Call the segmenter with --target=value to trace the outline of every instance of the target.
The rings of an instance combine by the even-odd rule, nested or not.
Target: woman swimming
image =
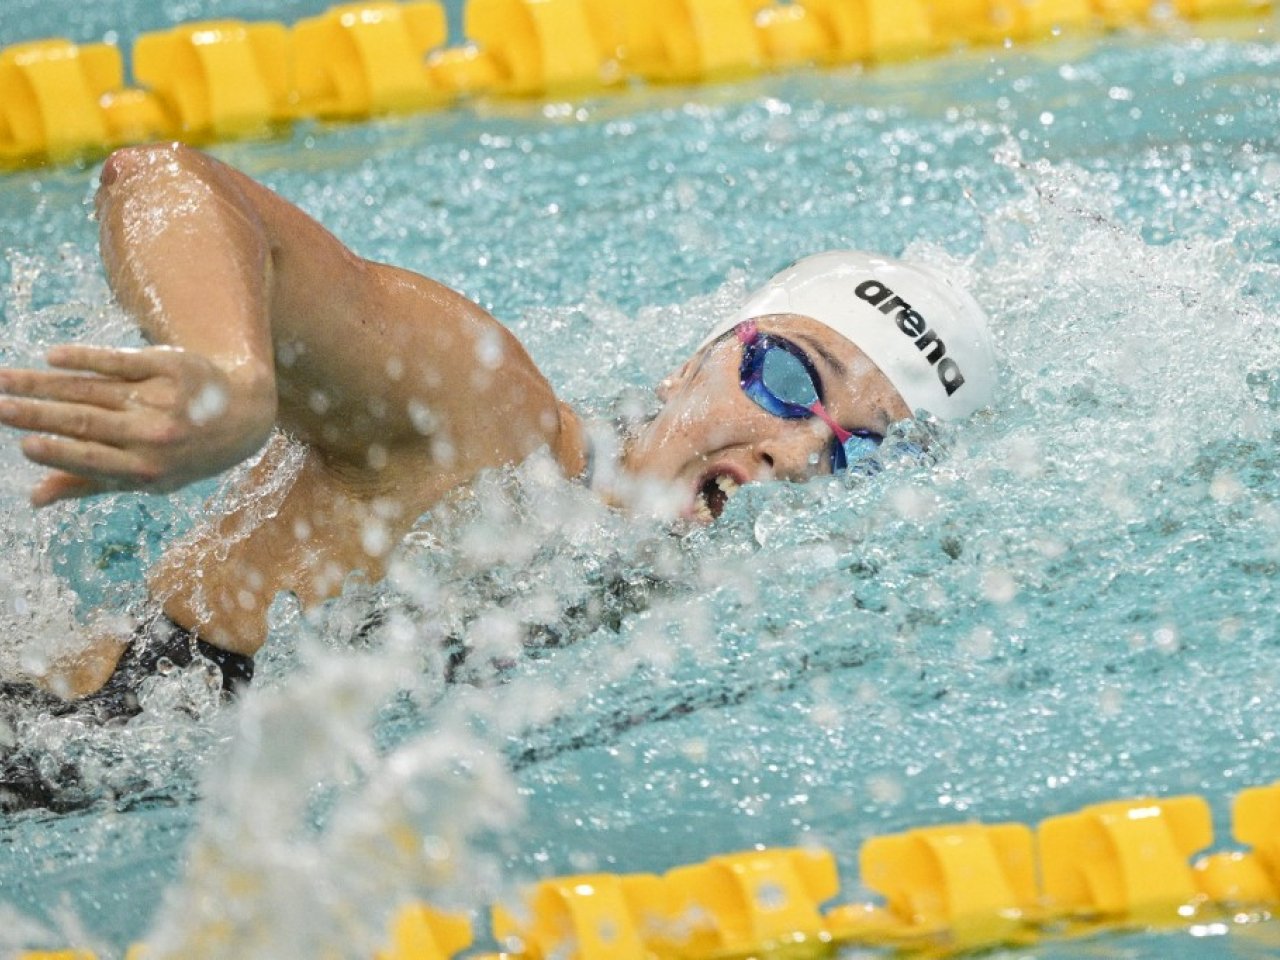
[[[270,440],[275,430],[302,443],[303,463],[276,510],[242,535],[243,507],[210,519],[201,534],[170,549],[148,577],[157,608],[132,637],[103,636],[80,655],[32,679],[56,701],[78,700],[109,716],[138,709],[132,692],[160,657],[178,663],[203,657],[220,669],[226,690],[246,682],[267,635],[266,611],[279,591],[291,591],[306,608],[335,595],[352,571],[380,580],[392,550],[420,515],[484,470],[515,463],[545,449],[568,477],[589,477],[594,459],[584,422],[554,392],[518,341],[480,306],[431,279],[357,257],[307,214],[241,173],[189,147],[166,145],[119,150],[104,165],[97,197],[102,257],[112,289],[152,345],[141,350],[62,345],[48,351],[49,370],[0,370],[0,422],[24,431],[23,454],[50,470],[31,492],[34,506],[116,490],[163,492],[214,475],[263,450],[245,484],[263,484],[285,455],[285,443]],[[620,450],[618,469],[602,495],[618,505],[649,504],[694,523],[712,522],[741,484],[774,479],[797,481],[850,466],[873,450],[890,426],[922,409],[942,418],[961,418],[990,402],[995,384],[994,354],[985,318],[972,298],[933,270],[867,254],[832,252],[800,261],[773,279],[657,389],[663,407]],[[371,522],[386,535],[367,537]]]

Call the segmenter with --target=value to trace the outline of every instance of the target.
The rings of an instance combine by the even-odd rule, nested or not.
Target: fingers
[[[56,471],[45,476],[33,489],[30,500],[32,507],[39,508],[47,506],[61,500],[82,497],[106,491],[111,488],[84,477],[77,476],[59,471]]]
[[[120,349],[63,343],[50,349],[46,358],[51,366],[65,370],[81,371],[84,375],[29,369],[0,369],[0,393],[85,404],[111,409],[124,409],[135,384],[173,373],[180,352],[168,348]]]
[[[162,346],[135,350],[61,344],[49,350],[46,359],[53,370],[0,369],[0,424],[33,433],[22,440],[21,449],[30,461],[53,469],[32,489],[31,502],[36,508],[66,499],[125,489],[161,491],[182,482],[182,456],[174,452],[189,432],[185,416],[183,378],[192,365],[188,354]]]
[[[142,380],[161,374],[168,369],[175,351],[160,346],[142,349],[118,349],[75,344],[61,344],[50,349],[46,356],[48,363],[55,367],[90,372],[126,380]]]
[[[136,488],[156,480],[155,474],[146,461],[138,454],[99,443],[52,436],[39,435],[25,437],[20,445],[24,455],[35,463],[79,476],[96,489],[103,490],[124,487]]]
[[[0,370],[0,391],[14,396],[27,397],[89,405],[106,409],[119,410],[124,408],[134,387],[131,382],[92,376],[71,375],[63,373],[32,370]]]
[[[153,431],[145,430],[145,422],[139,418],[82,404],[30,399],[0,398],[0,423],[23,430],[54,434],[66,437],[115,445],[153,440]],[[159,418],[149,417],[153,421]]]

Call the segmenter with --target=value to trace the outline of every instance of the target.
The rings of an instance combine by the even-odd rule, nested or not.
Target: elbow
[[[113,151],[104,162],[99,178],[99,184],[95,199],[95,206],[101,222],[113,205],[127,202],[139,194],[164,184],[185,179],[206,179],[209,157],[178,142],[125,147]]]
[[[129,259],[131,251],[165,238],[166,231],[196,231],[212,227],[220,230],[228,210],[238,211],[241,220],[257,223],[243,196],[227,179],[216,160],[201,152],[176,142],[127,147],[112,151],[102,166],[95,202],[100,251],[110,276]]]
[[[157,148],[153,146],[131,146],[114,150],[107,158],[103,165],[99,179],[99,191],[104,192],[115,186],[120,181],[129,179],[137,170],[141,166],[147,162],[146,157]]]
[[[130,183],[140,175],[165,169],[175,171],[191,165],[198,152],[179,143],[167,143],[125,147],[113,151],[104,162],[99,179],[99,194],[112,190],[116,186]]]

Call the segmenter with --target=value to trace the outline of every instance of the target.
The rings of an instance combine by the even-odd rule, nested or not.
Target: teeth
[[[694,518],[703,523],[711,523],[715,518],[704,488],[696,494],[693,505],[693,512]],[[721,505],[734,495],[740,487],[739,483],[730,476],[721,474],[712,479],[720,495]]]
[[[714,519],[709,506],[704,496],[700,494],[695,498],[694,511],[694,515],[697,520],[704,523],[711,523]]]
[[[726,498],[732,496],[740,486],[733,478],[727,475],[721,474],[714,479],[720,490],[725,494]]]

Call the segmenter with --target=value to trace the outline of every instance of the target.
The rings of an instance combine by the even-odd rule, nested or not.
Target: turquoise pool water
[[[215,711],[183,677],[156,686],[144,717],[118,731],[32,720],[11,734],[38,742],[51,764],[74,758],[88,773],[87,810],[0,819],[0,946],[79,943],[111,955],[137,937],[184,956],[211,925],[230,923],[240,937],[218,957],[305,957],[339,943],[366,957],[391,906],[410,896],[472,908],[512,894],[523,881],[564,872],[657,870],[755,844],[820,843],[835,850],[852,900],[857,846],[870,835],[964,819],[1032,821],[1119,796],[1203,792],[1212,799],[1220,844],[1229,836],[1227,799],[1239,788],[1280,778],[1278,668],[1280,309],[1280,49],[1273,19],[1209,28],[1063,40],[1023,50],[978,51],[879,71],[804,72],[723,86],[645,90],[571,103],[480,104],[453,112],[355,127],[301,126],[289,140],[220,146],[214,151],[302,204],[360,253],[417,268],[465,291],[511,325],[566,398],[602,415],[649,406],[648,391],[752,285],[798,254],[845,244],[947,261],[966,276],[997,324],[1004,381],[995,411],[940,434],[944,455],[931,467],[891,457],[877,478],[744,489],[712,529],[680,539],[656,523],[611,514],[536,464],[487,481],[424,521],[382,589],[350,593],[309,619],[280,602],[260,685],[236,710]],[[156,544],[188,527],[215,485],[168,498],[120,497],[33,516],[22,504],[32,473],[7,439],[1,451],[0,667],[75,642],[77,610],[126,605]],[[130,343],[129,325],[107,306],[87,215],[94,171],[59,168],[0,179],[4,362],[25,362],[58,337]],[[1275,956],[1280,933],[1264,922],[1209,936],[1146,934],[1016,951],[1016,956]],[[85,40],[140,13],[121,3],[85,11],[44,3],[0,25],[0,41],[78,29]],[[476,647],[474,684],[444,686],[441,653],[453,637]],[[249,12],[226,3],[167,5],[166,18]],[[425,859],[385,841],[401,825],[427,838]],[[352,640],[373,611],[381,627]]]

